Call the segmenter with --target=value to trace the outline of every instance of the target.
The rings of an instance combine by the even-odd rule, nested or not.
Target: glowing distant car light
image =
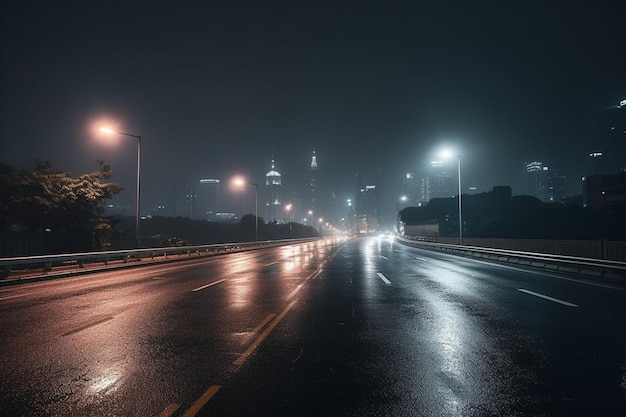
[[[622,100],[621,99],[619,106],[619,107],[623,107],[626,106],[626,99]]]

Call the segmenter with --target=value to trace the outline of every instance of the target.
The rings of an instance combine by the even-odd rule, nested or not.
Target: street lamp
[[[288,219],[289,225],[290,230],[292,230],[292,216],[293,204],[291,203],[289,203],[285,205],[285,211],[286,211],[288,215]]]
[[[137,165],[136,188],[136,247],[140,249],[140,173],[141,151],[141,136],[123,132],[113,130],[107,127],[101,127],[100,131],[107,134],[116,134],[133,137],[137,139]]]
[[[462,209],[462,196],[461,173],[461,157],[459,153],[456,156],[458,164],[457,171],[458,169],[458,200],[459,222],[459,239],[460,245],[463,245],[463,232]],[[444,150],[441,154],[444,158],[448,158],[452,157],[453,153],[451,150]]]
[[[258,183],[247,182],[245,178],[239,176],[234,178],[233,178],[232,182],[235,186],[239,187],[243,187],[246,183],[255,187],[255,241],[258,241]]]
[[[400,235],[400,222],[401,224],[400,215],[400,209],[401,203],[407,202],[408,198],[406,195],[404,195],[400,197],[399,198],[397,202],[397,218],[396,231],[397,235]]]

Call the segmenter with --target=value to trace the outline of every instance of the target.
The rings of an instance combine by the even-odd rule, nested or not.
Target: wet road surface
[[[626,296],[625,287],[524,270],[410,248],[389,240],[367,237],[344,242],[326,240],[157,266],[143,267],[0,289],[0,322],[2,354],[0,358],[0,415],[13,416],[524,416],[626,416]]]

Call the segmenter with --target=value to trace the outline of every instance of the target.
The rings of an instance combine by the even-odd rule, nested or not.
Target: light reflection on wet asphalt
[[[3,415],[53,416],[178,416],[241,415],[303,416],[336,415],[450,416],[541,415],[619,415],[626,401],[626,388],[622,379],[626,372],[625,293],[622,289],[599,287],[409,248],[388,239],[362,238],[343,243],[329,240],[226,255],[193,263],[162,265],[16,287],[0,289],[0,321],[4,351],[0,361],[0,397]],[[581,307],[573,308],[550,300],[564,300]]]

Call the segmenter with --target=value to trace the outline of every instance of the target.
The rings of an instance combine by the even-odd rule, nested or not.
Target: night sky
[[[520,195],[522,163],[536,159],[566,172],[570,195],[581,194],[579,178],[584,174],[585,156],[596,147],[596,115],[626,98],[626,1],[611,1],[506,2],[334,1],[23,1],[5,0],[1,5],[0,162],[30,169],[35,158],[52,160],[55,167],[77,175],[97,168],[95,161],[102,158],[113,166],[113,180],[127,188],[117,199],[133,203],[135,189],[136,141],[119,136],[117,144],[105,142],[95,128],[99,123],[114,122],[118,130],[142,136],[142,206],[147,210],[164,201],[172,179],[228,178],[237,173],[248,174],[250,181],[262,184],[273,154],[286,188],[307,183],[312,149],[317,152],[321,188],[352,198],[355,171],[368,167],[382,167],[390,203],[394,205],[405,172],[420,174],[443,146],[453,146],[462,156],[464,190],[471,185],[485,192],[495,185],[509,185]]]

